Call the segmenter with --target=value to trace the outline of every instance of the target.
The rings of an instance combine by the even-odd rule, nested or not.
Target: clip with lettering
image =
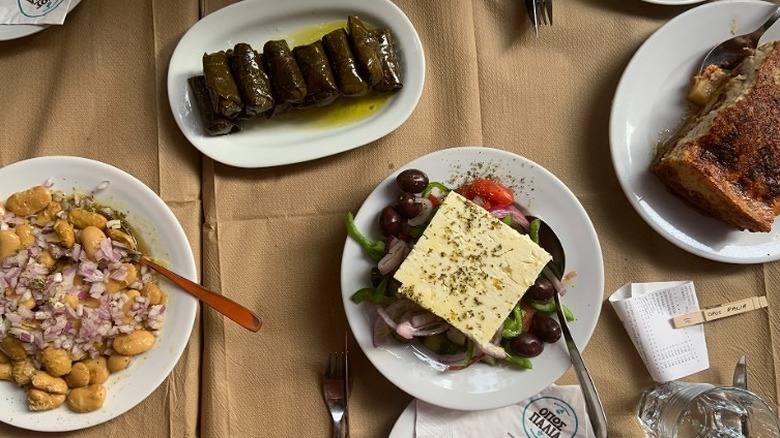
[[[758,296],[724,304],[706,308],[698,311],[674,317],[671,320],[674,328],[679,328],[686,327],[739,314],[758,309],[768,307],[768,303],[765,296]]]

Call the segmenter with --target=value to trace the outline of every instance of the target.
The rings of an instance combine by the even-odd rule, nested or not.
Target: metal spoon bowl
[[[710,65],[714,65],[723,69],[729,70],[735,67],[750,53],[750,49],[755,49],[760,39],[763,35],[780,17],[780,6],[778,6],[771,15],[759,28],[752,32],[734,37],[719,44],[709,51],[700,66],[699,75]]]

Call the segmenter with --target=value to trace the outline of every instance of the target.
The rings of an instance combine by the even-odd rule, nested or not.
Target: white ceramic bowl
[[[13,193],[44,183],[50,179],[54,182],[53,188],[68,192],[89,193],[105,181],[109,182],[108,187],[96,193],[95,198],[105,205],[127,213],[127,221],[134,226],[154,257],[167,261],[171,270],[196,282],[196,266],[188,240],[178,221],[166,204],[149,188],[136,178],[115,167],[100,162],[78,157],[52,156],[25,160],[0,168],[0,199],[4,200]],[[88,413],[74,413],[65,406],[46,412],[30,412],[27,407],[27,392],[11,382],[0,381],[0,421],[20,428],[39,431],[66,431],[86,428],[111,420],[139,404],[164,381],[178,361],[190,337],[196,314],[197,300],[163,279],[159,284],[168,295],[165,323],[160,336],[152,350],[135,358],[128,369],[110,376],[106,384],[107,397],[102,409]]]

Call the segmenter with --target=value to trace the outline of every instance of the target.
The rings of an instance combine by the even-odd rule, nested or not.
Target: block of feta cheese
[[[492,215],[485,209],[453,191],[446,197],[423,234],[394,276],[402,284],[398,292],[445,320],[475,342],[477,346],[489,355],[500,358],[505,357],[504,349],[490,342],[514,307],[551,259],[550,255],[526,235],[521,234]]]

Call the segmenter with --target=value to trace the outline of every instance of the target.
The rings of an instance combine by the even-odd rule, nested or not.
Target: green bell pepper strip
[[[539,235],[540,223],[541,223],[539,219],[535,219],[530,222],[528,232],[529,237],[534,243],[539,244]]]
[[[513,338],[519,336],[522,332],[522,328],[524,316],[524,312],[519,305],[516,305],[513,310],[511,315],[506,319],[506,324],[502,332],[502,338]]]
[[[556,305],[554,301],[545,302],[541,302],[530,300],[527,301],[531,306],[533,308],[537,311],[546,314],[550,314],[555,313],[556,309]]]
[[[359,289],[350,298],[354,303],[359,304],[366,300],[376,304],[385,304],[387,300],[386,293],[389,280],[389,277],[384,277],[375,288],[368,287]]]
[[[507,225],[511,226],[513,222],[513,219],[511,215],[505,215],[501,220]]]
[[[345,221],[348,235],[354,239],[366,252],[373,260],[377,261],[381,260],[385,252],[385,244],[383,240],[372,241],[360,232],[354,222],[354,218],[351,212],[347,212],[345,215]]]
[[[533,365],[531,360],[527,358],[515,356],[508,353],[504,360],[509,363],[517,367],[524,369],[532,369]]]
[[[550,301],[545,303],[529,300],[528,303],[537,311],[548,315],[556,313],[556,305],[554,301]],[[561,310],[566,320],[566,321],[570,322],[575,320],[573,313],[567,306],[561,304]]]
[[[438,182],[430,182],[426,188],[423,191],[420,196],[426,199],[433,191],[435,189],[439,191],[444,195],[448,194],[451,190],[443,184]]]

